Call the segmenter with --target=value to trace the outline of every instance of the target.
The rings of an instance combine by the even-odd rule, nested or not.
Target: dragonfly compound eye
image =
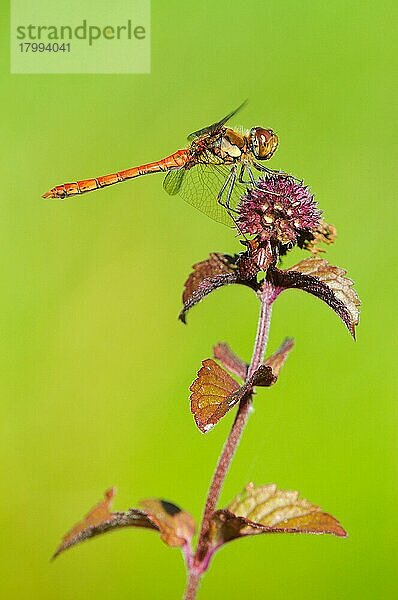
[[[276,134],[270,129],[264,129],[260,127],[255,127],[250,130],[250,141],[253,153],[257,160],[265,160],[271,158],[275,151],[278,145],[278,138]]]

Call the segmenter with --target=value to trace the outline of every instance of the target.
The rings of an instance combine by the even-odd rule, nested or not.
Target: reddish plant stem
[[[244,397],[240,403],[238,411],[215,470],[209,490],[206,502],[200,530],[197,549],[190,569],[184,600],[193,600],[196,596],[201,577],[209,565],[209,557],[207,551],[207,534],[210,524],[212,515],[215,509],[224,481],[248,418],[252,402],[252,393]],[[268,282],[264,281],[263,287],[260,299],[261,306],[255,342],[253,352],[246,379],[248,380],[263,362],[268,340],[273,296],[273,286]]]
[[[189,575],[187,585],[184,596],[184,600],[194,600],[196,596],[202,574],[198,571],[194,569],[189,570]]]

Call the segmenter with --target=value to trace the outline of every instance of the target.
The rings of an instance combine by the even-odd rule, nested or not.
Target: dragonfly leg
[[[256,181],[252,171],[249,166],[250,165],[242,165],[241,169],[240,174],[239,182],[244,183],[248,183],[252,185],[254,187],[258,187],[258,185]],[[246,170],[249,175],[250,181],[248,182],[243,180],[243,176],[244,170],[245,168]],[[277,196],[281,196],[281,194],[279,193],[268,190],[267,193]]]
[[[234,167],[233,167],[230,172],[228,176],[222,186],[219,193],[218,192],[217,201],[218,203],[225,208],[226,208],[226,206],[224,202],[223,204],[222,197],[223,195],[225,190],[227,187],[230,180],[232,176]]]
[[[231,169],[231,170],[222,187],[217,197],[217,201],[221,206],[227,210],[231,217],[231,212],[238,212],[230,206],[230,200],[232,193],[236,180],[236,164]],[[226,200],[224,203],[223,199],[224,191],[228,188]]]
[[[230,204],[232,194],[234,186],[236,182],[237,174],[237,168],[235,164],[231,169],[230,173],[226,179],[217,197],[217,201],[227,212],[234,223],[240,233],[240,229],[235,215],[239,213],[239,211],[232,208]],[[224,192],[228,187],[226,199],[224,202],[223,198]]]
[[[238,213],[238,211],[234,209],[231,208],[230,203],[231,198],[237,175],[236,171],[237,171],[235,164],[234,166],[231,170],[231,179],[227,194],[226,203],[227,210],[231,213],[232,212]]]
[[[230,179],[231,179],[227,194],[226,205],[226,209],[229,215],[234,222],[238,232],[238,236],[240,233],[246,241],[247,239],[245,233],[241,231],[239,223],[237,218],[232,214],[239,215],[239,211],[232,208],[230,204],[232,194],[234,186],[236,182],[237,174],[237,168],[235,164],[231,171],[231,175]],[[240,178],[243,174],[242,167],[241,169]]]
[[[246,165],[246,169],[248,173],[251,180],[251,184],[255,187],[259,187],[255,179],[252,171],[248,165]],[[281,196],[281,194],[276,192],[270,191],[272,190],[267,190],[267,193],[271,195],[280,196]]]
[[[251,182],[251,183],[254,187],[258,187],[257,182],[255,179],[254,175],[252,171],[248,165],[246,165],[246,169],[249,175]]]
[[[269,169],[269,168],[264,166],[259,163],[254,162],[253,165],[258,171],[265,172],[271,175],[279,175],[288,178],[290,178],[302,184],[304,182],[303,181],[290,174],[286,173],[282,171]]]
[[[244,184],[250,184],[255,186],[255,179],[252,172],[249,167],[248,165],[242,164],[240,170],[238,182]],[[245,169],[246,169],[249,175],[250,181],[245,181],[243,177]]]

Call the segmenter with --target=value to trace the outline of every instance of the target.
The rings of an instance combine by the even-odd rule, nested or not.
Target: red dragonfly
[[[180,194],[186,201],[216,221],[229,225],[233,224],[236,207],[248,184],[256,185],[253,170],[271,173],[274,172],[257,162],[270,159],[278,147],[278,138],[272,129],[256,127],[243,131],[226,127],[227,121],[243,107],[244,103],[216,123],[194,132],[188,136],[189,147],[179,150],[161,160],[96,178],[58,185],[43,195],[44,198],[56,198],[60,199],[85,193],[150,173],[167,172],[163,185],[166,192],[172,195]]]

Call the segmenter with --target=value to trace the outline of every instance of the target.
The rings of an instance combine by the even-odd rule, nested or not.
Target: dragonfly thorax
[[[223,159],[229,162],[234,162],[240,159],[243,153],[245,153],[247,149],[247,139],[245,135],[235,130],[226,127],[223,131],[219,141],[219,150],[221,155]]]

